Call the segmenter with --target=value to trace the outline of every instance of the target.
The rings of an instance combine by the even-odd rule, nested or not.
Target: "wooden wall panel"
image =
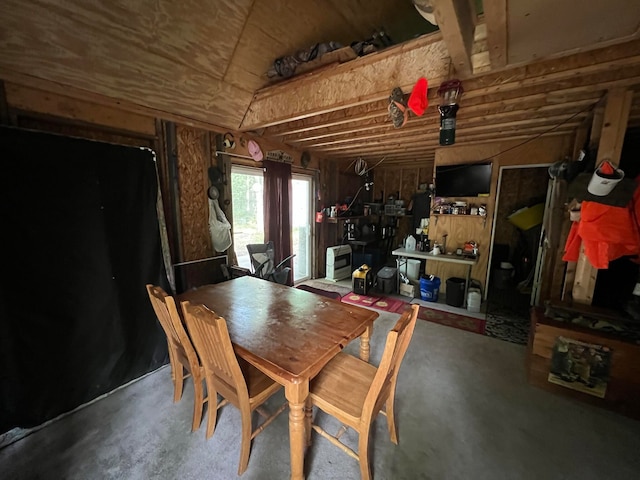
[[[455,248],[455,243],[473,240],[479,244],[480,257],[477,265],[472,268],[472,278],[479,280],[484,288],[487,274],[499,170],[501,166],[532,164],[547,164],[560,160],[571,153],[572,144],[570,136],[555,136],[551,137],[543,137],[523,145],[516,141],[508,141],[489,143],[472,146],[452,146],[436,149],[435,165],[447,165],[477,162],[489,159],[493,162],[491,191],[489,197],[470,198],[466,200],[478,203],[486,203],[488,215],[484,226],[481,218],[439,217],[437,223],[432,219],[429,238],[441,240],[444,233],[448,233],[447,250]],[[428,273],[434,274],[441,278],[444,290],[446,291],[446,279],[452,276],[461,276],[460,267],[440,262],[432,262],[427,268]]]
[[[125,111],[121,109],[110,107],[49,92],[12,83],[6,81],[5,86],[7,101],[11,108],[31,112],[36,112],[52,116],[104,126],[120,130],[126,130],[152,136],[156,136],[155,118]]]
[[[213,252],[208,226],[209,210],[207,192],[209,184],[207,170],[210,164],[209,136],[208,132],[188,127],[177,126],[177,140],[178,174],[180,181],[180,214],[182,221],[182,249],[184,258],[179,261],[192,261],[212,256]]]

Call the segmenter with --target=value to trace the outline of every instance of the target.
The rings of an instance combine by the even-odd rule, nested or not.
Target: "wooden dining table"
[[[304,479],[304,449],[310,438],[311,418],[311,408],[304,408],[309,392],[309,381],[353,339],[360,337],[360,358],[368,362],[373,322],[379,315],[374,311],[348,304],[312,293],[249,276],[245,276],[221,283],[203,286],[179,295],[178,300],[204,305],[226,319],[231,340],[237,355],[250,363],[274,380],[284,386],[285,396],[289,403],[289,419],[291,478],[297,480]]]

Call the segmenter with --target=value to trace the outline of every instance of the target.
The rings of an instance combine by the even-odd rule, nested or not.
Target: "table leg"
[[[304,410],[309,391],[309,380],[307,379],[300,383],[294,384],[292,383],[285,385],[285,395],[289,403],[289,424],[290,446],[291,476],[291,480],[304,480],[304,449],[306,441],[305,428],[305,414]]]
[[[368,363],[370,356],[370,341],[373,325],[368,325],[363,333],[360,337],[360,359]]]
[[[472,267],[470,264],[467,269],[467,272],[465,286],[463,304],[463,308],[467,308],[467,301],[468,291]]]

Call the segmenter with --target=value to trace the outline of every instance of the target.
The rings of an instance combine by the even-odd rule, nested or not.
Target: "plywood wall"
[[[210,144],[209,133],[203,130],[182,126],[178,126],[176,130],[178,170],[180,189],[179,205],[182,224],[182,243],[183,261],[197,260],[211,256],[213,252],[208,226],[209,209],[207,191],[209,185],[208,176],[208,168],[210,164]]]
[[[471,277],[481,282],[484,289],[488,266],[499,171],[501,166],[536,164],[549,164],[561,160],[572,151],[572,139],[567,136],[543,137],[519,146],[519,142],[510,141],[490,143],[473,146],[453,146],[436,149],[435,165],[449,165],[489,160],[493,162],[491,192],[488,198],[459,198],[468,202],[487,203],[487,219],[455,216],[442,216],[432,220],[429,237],[439,241],[447,234],[447,250],[450,251],[470,240],[478,242],[480,254],[478,262],[473,268]],[[465,267],[438,262],[427,263],[427,272],[439,276],[446,291],[446,279],[453,276],[464,277]]]

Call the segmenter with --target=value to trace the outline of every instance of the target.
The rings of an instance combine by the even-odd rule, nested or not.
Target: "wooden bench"
[[[531,327],[528,346],[527,359],[528,380],[532,385],[615,411],[633,418],[640,419],[640,345],[637,341],[622,337],[618,334],[596,330],[564,321],[559,321],[552,308],[545,312],[545,308],[532,308],[531,313]],[[601,346],[609,350],[610,357],[608,378],[603,398],[576,389],[581,385],[567,386],[550,382],[550,375],[554,350],[558,337],[562,337],[571,341]],[[585,317],[593,313],[593,309],[577,307],[568,309],[575,311],[577,316]],[[596,312],[593,322],[598,322],[602,315]],[[576,378],[576,383],[584,380]],[[567,308],[563,306],[562,311],[566,312]],[[640,323],[636,326],[640,329]]]

